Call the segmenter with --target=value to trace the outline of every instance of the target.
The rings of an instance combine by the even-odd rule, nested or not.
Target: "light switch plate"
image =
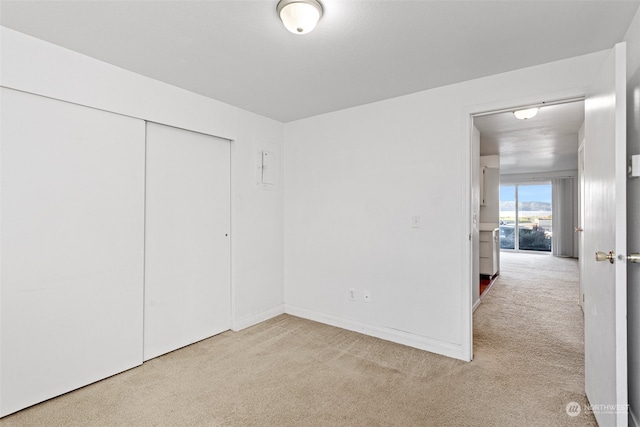
[[[640,177],[640,155],[633,155],[631,156],[630,177]]]

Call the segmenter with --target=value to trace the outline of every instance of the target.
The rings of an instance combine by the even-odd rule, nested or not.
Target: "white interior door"
[[[230,329],[230,142],[219,138],[153,123],[147,123],[145,267],[144,356],[146,360]]]
[[[144,121],[13,90],[1,88],[1,189],[0,376],[0,417],[112,375],[142,363],[144,211]]]
[[[585,339],[585,386],[587,396],[600,426],[626,426],[628,421],[627,409],[627,392],[626,251],[626,94],[625,62],[626,46],[620,42],[611,52],[596,81],[588,93],[585,104],[585,129],[584,168],[585,190],[584,236],[585,257],[581,276],[584,285]],[[612,264],[608,260],[596,261],[594,255],[597,251],[613,254]]]

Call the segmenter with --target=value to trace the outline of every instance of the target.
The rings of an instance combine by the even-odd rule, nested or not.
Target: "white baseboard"
[[[360,333],[393,342],[453,358],[465,361],[468,361],[463,353],[462,346],[434,339],[387,327],[367,324],[347,319],[342,318],[329,314],[322,313],[291,305],[285,303],[285,313],[295,316]]]
[[[474,304],[472,308],[472,312],[475,312],[476,308],[477,309],[481,302],[481,300],[479,297],[478,299]]]
[[[233,320],[231,330],[235,331],[239,331],[246,328],[250,327],[262,322],[270,319],[279,315],[284,314],[285,304],[279,304],[278,306],[256,313],[239,320]]]

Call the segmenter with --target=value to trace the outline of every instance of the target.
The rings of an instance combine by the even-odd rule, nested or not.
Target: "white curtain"
[[[571,177],[567,178],[557,178],[552,180],[552,250],[554,256],[574,257],[574,234],[576,207],[576,195],[574,189],[574,178]]]

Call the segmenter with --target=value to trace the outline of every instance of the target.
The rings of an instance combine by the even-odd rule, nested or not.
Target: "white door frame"
[[[582,229],[584,222],[584,146],[585,144],[584,137],[579,141],[578,156],[578,177],[577,175],[578,183],[578,218],[576,232],[578,240],[578,253],[580,277],[579,296],[579,304],[583,312],[583,321],[584,319],[584,297],[582,276],[583,268],[582,266],[584,261],[584,241]]]
[[[473,187],[472,183],[473,178],[471,173],[473,164],[472,136],[473,116],[482,115],[514,110],[532,106],[549,105],[583,99],[587,92],[589,86],[571,88],[563,91],[547,92],[483,104],[466,106],[462,110],[461,124],[462,128],[462,165],[466,175],[463,180],[463,199],[462,204],[466,217],[467,231],[464,235],[467,239],[463,246],[463,258],[462,273],[463,277],[461,293],[462,297],[461,323],[462,327],[462,357],[469,361],[473,360],[473,279],[472,275],[473,260],[476,255],[473,251],[471,236],[474,228],[473,217],[472,193]]]

